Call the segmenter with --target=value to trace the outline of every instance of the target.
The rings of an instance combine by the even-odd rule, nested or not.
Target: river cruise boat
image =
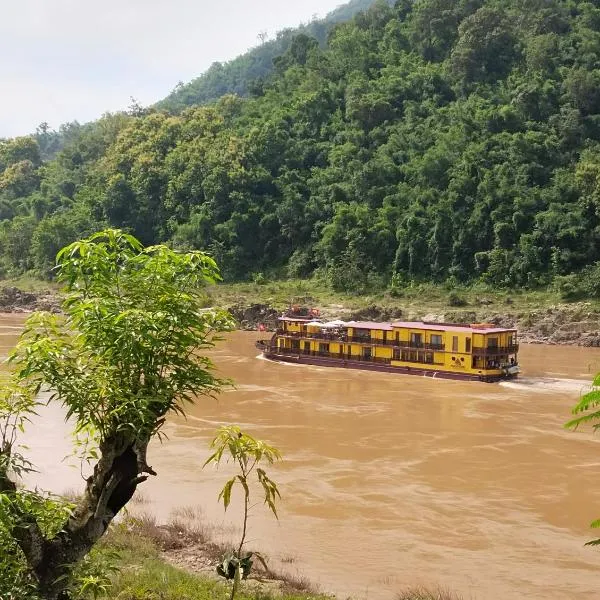
[[[450,379],[492,382],[515,377],[519,373],[517,329],[501,328],[489,323],[461,324],[422,322],[381,322],[335,321],[323,322],[316,311],[295,309],[279,317],[277,330],[270,340],[260,340],[256,344],[266,358],[278,361],[409,374]]]

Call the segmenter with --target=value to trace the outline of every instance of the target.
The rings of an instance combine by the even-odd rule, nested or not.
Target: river
[[[474,600],[549,599],[597,599],[599,550],[583,546],[593,535],[588,523],[600,516],[600,438],[587,431],[570,432],[563,428],[572,407],[594,372],[600,369],[600,350],[571,347],[524,345],[519,354],[524,376],[513,382],[494,384],[425,379],[420,377],[272,363],[258,358],[253,342],[260,334],[236,332],[210,354],[222,374],[235,379],[236,387],[220,395],[217,401],[205,397],[189,409],[187,419],[171,418],[166,429],[169,440],[151,447],[150,462],[160,475],[144,484],[145,510],[165,520],[174,507],[200,506],[206,519],[228,534],[239,520],[239,504],[234,503],[226,516],[215,498],[228,472],[202,468],[214,429],[223,423],[237,423],[247,431],[280,447],[286,460],[269,470],[283,494],[278,522],[259,503],[250,524],[251,544],[276,560],[283,558],[288,571],[305,575],[326,591],[359,599],[392,599],[397,591],[412,584],[441,585]],[[38,486],[58,492],[84,487],[79,468],[61,460],[69,451],[68,432],[58,407],[48,407],[27,434],[31,454],[40,472],[33,479]],[[0,317],[1,351],[6,352],[14,343],[23,319],[19,316]]]

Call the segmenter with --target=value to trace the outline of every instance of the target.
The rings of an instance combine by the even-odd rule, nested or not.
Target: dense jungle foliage
[[[210,106],[191,107],[176,115],[160,110],[135,108],[126,114],[107,115],[93,125],[76,129],[53,160],[43,162],[38,136],[0,142],[0,246],[4,273],[30,270],[48,274],[58,248],[105,225],[128,228],[146,244],[169,240],[179,247],[207,249],[212,252],[228,280],[245,279],[257,273],[273,276],[308,276],[318,270],[339,290],[359,290],[371,285],[399,287],[407,280],[468,281],[480,279],[497,286],[538,286],[558,278],[576,291],[600,268],[600,155],[600,0],[399,0],[392,8],[384,0],[331,30],[325,48],[305,33],[295,36],[286,52],[274,61],[274,75],[253,85],[251,99],[227,95]]]

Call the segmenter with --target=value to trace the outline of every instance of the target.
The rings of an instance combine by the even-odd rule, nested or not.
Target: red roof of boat
[[[366,321],[350,321],[345,324],[346,327],[351,327],[355,329],[370,329],[385,330],[392,331],[393,328],[391,323],[374,322]]]
[[[314,315],[309,317],[308,316],[296,317],[283,316],[278,318],[281,321],[290,321],[292,322],[311,321],[315,319]]]
[[[370,329],[391,331],[395,328],[420,329],[424,330],[435,331],[466,332],[489,334],[502,333],[512,331],[516,331],[516,328],[503,328],[491,326],[482,326],[479,324],[459,324],[437,323],[415,321],[413,322],[408,321],[384,322],[360,321],[349,321],[339,327],[350,327],[356,329]],[[293,317],[285,316],[278,319],[282,321],[301,322],[308,322],[314,320],[314,317]]]
[[[420,329],[438,331],[465,332],[465,329],[475,333],[501,333],[509,331],[516,331],[516,328],[483,327],[467,324],[464,325],[456,324],[432,323],[416,322],[393,322],[392,327],[403,328]]]

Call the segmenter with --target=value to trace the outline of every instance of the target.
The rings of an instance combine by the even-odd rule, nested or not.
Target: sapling
[[[241,580],[248,577],[253,564],[252,557],[255,556],[265,563],[259,554],[250,552],[243,553],[247,533],[250,510],[250,482],[253,472],[264,493],[264,502],[277,519],[276,500],[281,497],[276,484],[258,464],[265,461],[271,464],[282,458],[280,451],[276,448],[241,431],[237,425],[221,426],[210,446],[214,451],[203,465],[213,464],[217,466],[224,460],[235,463],[239,472],[226,482],[219,494],[218,500],[223,502],[225,510],[229,507],[233,487],[236,483],[242,487],[244,494],[242,534],[237,549],[223,559],[222,563],[217,567],[217,571],[222,577],[233,581],[230,599],[234,599]]]

